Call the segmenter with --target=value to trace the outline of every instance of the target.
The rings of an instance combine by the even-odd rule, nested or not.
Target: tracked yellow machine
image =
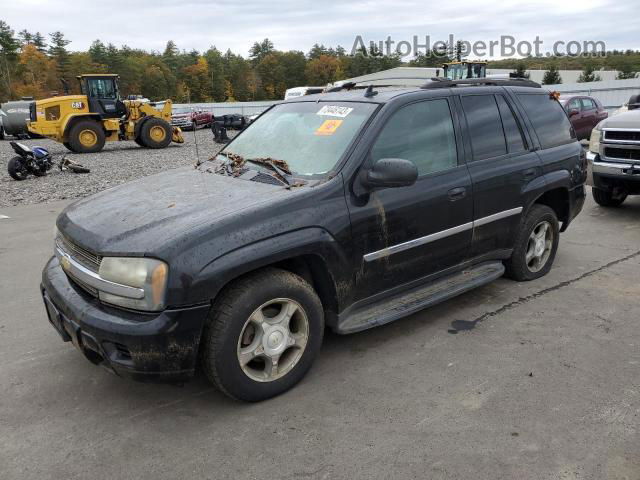
[[[139,146],[155,149],[167,147],[172,141],[178,143],[184,142],[180,129],[171,125],[172,100],[166,100],[161,110],[154,108],[148,101],[120,99],[119,90],[119,77],[115,74],[85,74],[77,77],[80,83],[81,94],[60,96],[36,101],[30,105],[30,120],[27,126],[30,132],[48,137],[64,144],[68,150],[78,153],[92,153],[101,151],[106,141],[134,140]]]

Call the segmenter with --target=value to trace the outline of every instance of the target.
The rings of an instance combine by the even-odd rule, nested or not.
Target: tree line
[[[0,102],[27,96],[42,98],[63,93],[62,78],[67,82],[72,93],[80,93],[75,76],[85,73],[116,73],[120,75],[121,93],[125,95],[142,95],[152,100],[170,98],[179,103],[270,100],[283,98],[286,89],[304,85],[323,86],[330,82],[396,67],[402,64],[399,56],[384,56],[374,51],[349,54],[341,47],[334,48],[316,44],[309,52],[277,50],[271,40],[265,39],[252,45],[247,58],[228,50],[224,52],[213,46],[203,52],[180,50],[174,41],[168,41],[163,52],[150,52],[126,46],[119,47],[96,39],[86,51],[70,51],[68,41],[62,32],[54,32],[48,35],[48,40],[39,32],[32,33],[24,30],[16,34],[6,22],[0,20]]]
[[[401,66],[441,67],[442,63],[460,57],[455,45],[450,51],[421,54],[404,64],[400,55],[384,56],[374,45],[351,54],[339,46],[335,48],[317,44],[307,52],[278,50],[269,39],[254,43],[246,58],[229,50],[223,51],[213,46],[203,52],[180,50],[174,41],[168,41],[163,52],[147,51],[126,46],[119,47],[96,39],[86,51],[73,51],[69,49],[70,42],[60,30],[44,36],[41,32],[21,31],[17,33],[5,22],[0,19],[0,102],[27,96],[37,99],[63,93],[62,79],[67,82],[72,93],[80,93],[75,76],[85,73],[116,73],[120,75],[121,93],[125,95],[142,95],[152,100],[169,98],[178,103],[270,100],[283,98],[285,89],[304,85],[321,86],[340,80]],[[489,68],[512,68],[517,71],[533,68],[546,69],[545,83],[562,83],[557,71],[561,69],[583,69],[583,81],[594,81],[598,79],[597,68],[608,68],[620,70],[620,78],[633,78],[640,69],[640,52],[628,50],[624,52],[614,51],[602,58],[568,57],[529,57],[518,60],[508,59],[489,63]]]

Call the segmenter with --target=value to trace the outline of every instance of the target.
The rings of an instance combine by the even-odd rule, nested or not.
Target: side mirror
[[[386,158],[376,161],[372,168],[366,171],[363,180],[364,186],[371,190],[376,189],[401,187],[413,185],[416,181],[418,176],[418,171],[416,165],[412,162],[408,160],[396,158]]]
[[[579,114],[579,110],[575,108],[570,108],[568,112],[569,117],[575,116],[575,115]]]

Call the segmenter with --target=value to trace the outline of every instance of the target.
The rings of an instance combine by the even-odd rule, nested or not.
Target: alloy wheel
[[[300,304],[292,299],[284,298],[278,298],[269,301],[260,306],[249,316],[242,329],[237,346],[237,358],[244,373],[250,378],[259,382],[270,382],[283,377],[294,368],[304,353],[309,337],[309,321],[306,313]]]
[[[525,257],[526,264],[529,270],[534,273],[540,271],[546,264],[551,254],[553,246],[553,229],[550,223],[546,220],[537,224],[532,231],[529,237]]]

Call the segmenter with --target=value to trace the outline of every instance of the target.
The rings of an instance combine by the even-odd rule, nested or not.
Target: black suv
[[[320,348],[325,325],[339,333],[351,333],[388,323],[505,275],[519,281],[536,279],[550,271],[562,232],[582,208],[585,196],[586,158],[564,111],[551,93],[516,82],[431,82],[421,88],[368,88],[307,96],[271,107],[215,157],[194,167],[169,171],[108,190],[70,205],[58,218],[55,255],[45,267],[41,287],[50,321],[65,341],[72,341],[89,360],[120,375],[142,380],[182,381],[195,373],[197,363],[220,390],[237,399],[256,401],[277,395],[295,385],[309,369]]]

